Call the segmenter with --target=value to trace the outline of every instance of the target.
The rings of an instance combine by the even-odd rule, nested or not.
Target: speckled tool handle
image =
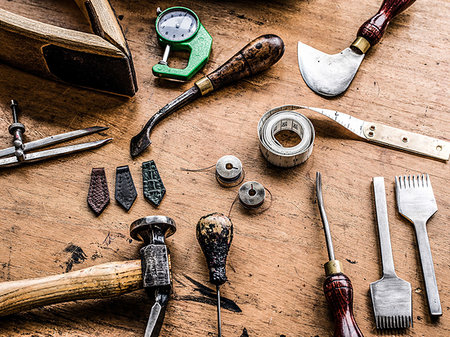
[[[4,316],[46,305],[76,300],[113,297],[121,295],[142,288],[142,269],[140,260],[117,262],[108,263],[84,269],[63,274],[40,278],[30,279],[0,283],[0,316]]]
[[[372,17],[363,24],[360,28],[357,35],[366,39],[370,44],[372,46],[379,42],[384,34],[387,27],[391,20],[399,14],[405,10],[415,2],[415,0],[384,0],[378,12]]]
[[[334,274],[327,277],[324,283],[324,291],[326,298],[335,320],[335,326],[334,337],[363,337],[363,336],[355,320],[353,313],[353,288],[350,279],[345,275],[341,273]]]
[[[206,77],[212,82],[213,90],[217,90],[228,84],[238,81],[246,77],[252,76],[269,68],[279,60],[283,56],[284,50],[284,43],[282,39],[276,35],[268,34],[259,37],[249,43],[220,67]]]
[[[233,237],[233,225],[230,219],[221,213],[212,213],[199,219],[196,229],[196,233],[197,239],[206,258],[210,276],[210,282],[218,286],[221,285],[227,281],[226,270],[226,261],[228,253]]]

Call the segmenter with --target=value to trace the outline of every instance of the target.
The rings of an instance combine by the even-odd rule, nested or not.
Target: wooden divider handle
[[[378,12],[361,26],[358,32],[358,37],[362,37],[366,39],[370,44],[372,46],[379,42],[384,34],[385,30],[392,19],[397,15],[405,10],[415,2],[415,0],[384,0]]]
[[[0,316],[3,316],[19,312],[46,305],[75,300],[113,297],[142,288],[142,273],[140,260],[132,260],[134,261],[116,262],[108,263],[84,269],[63,274],[40,278],[6,282],[0,283]]]

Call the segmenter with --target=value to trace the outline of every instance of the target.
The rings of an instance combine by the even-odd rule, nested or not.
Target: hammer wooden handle
[[[415,2],[415,0],[384,0],[378,12],[371,18],[364,23],[360,28],[358,32],[358,36],[366,39],[370,43],[371,47],[380,41],[388,25],[393,18],[405,10]]]
[[[4,316],[42,306],[75,300],[114,297],[142,288],[142,273],[140,260],[133,261],[117,262],[108,263],[84,269],[63,274],[40,278],[15,281],[0,283],[0,316]]]

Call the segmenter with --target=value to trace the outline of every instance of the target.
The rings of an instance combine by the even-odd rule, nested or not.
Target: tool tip
[[[130,153],[133,158],[134,158],[141,154],[151,143],[150,139],[149,138],[146,133],[142,134],[143,133],[139,133],[139,134],[135,136],[131,139],[130,146]]]

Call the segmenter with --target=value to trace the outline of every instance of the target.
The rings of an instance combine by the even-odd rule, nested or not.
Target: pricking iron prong
[[[18,113],[19,109],[16,101],[12,99],[11,104],[13,123],[9,126],[9,131],[13,136],[13,142],[14,146],[1,150],[0,151],[0,168],[14,167],[26,163],[30,163],[44,160],[64,155],[70,154],[100,147],[110,142],[112,138],[62,147],[36,152],[30,154],[30,151],[47,147],[56,144],[103,131],[109,129],[106,127],[101,127],[97,126],[73,131],[44,138],[26,143],[23,143],[23,135],[25,131],[24,125],[18,121]]]

